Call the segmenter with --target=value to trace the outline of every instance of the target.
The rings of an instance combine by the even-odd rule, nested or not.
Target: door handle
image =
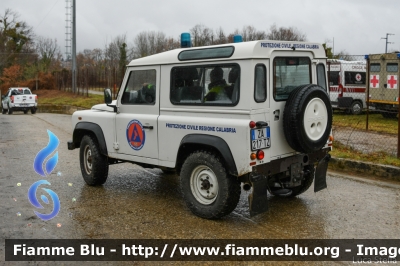
[[[153,126],[143,126],[144,129],[153,129]]]

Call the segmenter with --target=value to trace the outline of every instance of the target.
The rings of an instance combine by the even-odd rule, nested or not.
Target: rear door
[[[159,115],[159,94],[160,66],[150,66],[148,67],[139,67],[130,69],[127,75],[128,77],[121,89],[122,97],[120,96],[118,102],[119,111],[116,116],[116,134],[118,146],[117,152],[123,155],[143,157],[150,159],[158,159],[158,145],[157,130],[158,132],[157,122]]]
[[[270,125],[271,136],[274,136],[271,140],[271,160],[280,158],[280,157],[294,152],[294,150],[289,146],[283,133],[283,114],[287,98],[292,91],[299,86],[312,83],[312,53],[306,52],[290,56],[287,53],[277,52],[271,55],[270,67],[273,74],[271,80],[272,95],[269,97],[271,110]]]

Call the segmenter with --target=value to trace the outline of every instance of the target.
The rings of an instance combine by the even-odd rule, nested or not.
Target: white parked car
[[[2,95],[2,100],[1,104],[2,110],[2,114],[7,114],[5,113],[11,114],[15,111],[23,111],[25,115],[30,109],[32,114],[35,114],[37,110],[37,95],[33,94],[32,93],[29,88],[23,87],[18,87],[14,88],[9,88],[9,89],[6,95]]]
[[[166,172],[174,170],[180,177],[181,191],[189,209],[198,216],[209,219],[219,218],[232,212],[238,203],[242,185],[244,190],[251,190],[249,201],[251,216],[260,213],[268,209],[267,192],[275,196],[292,197],[305,192],[315,180],[314,192],[326,188],[326,175],[332,142],[331,130],[332,110],[327,90],[328,86],[326,75],[326,56],[322,45],[313,43],[274,41],[253,41],[247,42],[201,47],[178,49],[130,61],[116,100],[112,101],[110,89],[105,90],[105,104],[96,105],[89,110],[75,112],[72,117],[73,135],[68,144],[69,150],[80,148],[80,164],[83,177],[88,185],[100,185],[106,182],[110,163],[133,162],[144,167],[160,168]]]

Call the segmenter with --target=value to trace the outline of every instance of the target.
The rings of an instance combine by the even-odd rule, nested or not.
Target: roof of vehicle
[[[272,53],[275,51],[286,51],[291,52],[295,50],[298,51],[309,51],[313,53],[315,58],[321,59],[326,57],[325,51],[322,45],[317,43],[301,42],[278,41],[262,40],[260,41],[254,41],[217,45],[198,47],[176,49],[145,57],[132,60],[128,66],[160,65],[169,64],[174,64],[200,61],[203,62],[208,61],[244,59],[266,58],[270,58]],[[188,60],[180,61],[177,56],[183,51],[192,50],[197,50],[224,47],[230,47],[228,46],[234,47],[234,53],[228,58],[220,58],[204,59]]]
[[[27,87],[13,87],[9,88],[9,90],[17,90],[30,89]]]
[[[349,64],[366,64],[366,61],[360,61],[362,60],[354,61],[350,61],[338,59],[327,59],[328,62],[333,63]]]

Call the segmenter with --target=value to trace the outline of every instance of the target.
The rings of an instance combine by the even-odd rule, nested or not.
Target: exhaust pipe
[[[243,187],[243,190],[248,191],[250,190],[252,186],[251,185],[250,183],[244,183],[242,187]]]

